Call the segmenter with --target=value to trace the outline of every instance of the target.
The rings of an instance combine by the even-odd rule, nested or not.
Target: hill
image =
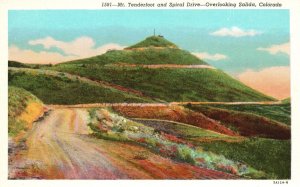
[[[49,69],[69,73],[85,77],[94,80],[105,81],[136,90],[151,98],[155,98],[169,102],[176,101],[272,101],[274,99],[248,87],[220,70],[207,67],[197,67],[192,65],[207,65],[207,63],[188,52],[175,47],[168,47],[156,48],[149,44],[154,42],[157,37],[149,37],[143,41],[124,50],[113,50],[99,56],[63,63],[50,67],[43,67]],[[191,67],[180,68],[164,67],[155,69],[145,66],[138,65],[150,65],[158,64],[191,65]],[[158,46],[173,46],[173,43],[169,42],[163,38],[159,38]],[[141,46],[143,50],[130,50]],[[125,65],[130,64],[134,66]]]
[[[23,88],[29,91],[35,95],[45,103],[48,104],[75,104],[86,103],[109,102],[151,102],[152,99],[142,98],[138,95],[136,95],[118,90],[112,87],[106,86],[99,83],[81,79],[75,76],[71,77],[59,72],[50,72],[32,69],[20,68],[12,69],[12,67],[9,71],[9,85]]]
[[[269,101],[273,99],[248,87],[219,70],[207,69],[190,69],[186,68],[178,69],[162,68],[158,69],[154,69],[139,67],[110,67],[97,64],[89,64],[84,67],[68,64],[62,64],[53,67],[50,69],[87,77],[93,80],[102,80],[140,91],[145,95],[154,98],[156,98],[170,102],[177,101],[187,101],[185,102],[194,101]]]
[[[25,64],[20,62],[14,61],[10,61],[9,59],[8,63],[8,67],[20,67],[27,68],[30,67]]]

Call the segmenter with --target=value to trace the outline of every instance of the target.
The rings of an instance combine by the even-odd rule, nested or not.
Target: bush
[[[180,145],[182,146],[178,146],[177,149],[177,155],[178,159],[179,159],[192,164],[195,164],[196,162],[193,155],[194,155],[193,152],[194,151],[190,148],[186,146]]]

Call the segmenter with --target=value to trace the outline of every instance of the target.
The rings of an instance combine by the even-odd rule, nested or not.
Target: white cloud
[[[260,34],[262,33],[260,32],[252,29],[250,30],[244,30],[238,27],[233,27],[229,28],[222,28],[214,32],[210,33],[210,35],[223,37],[227,36],[236,37],[253,36]]]
[[[112,43],[107,44],[97,47],[96,47],[93,39],[89,37],[84,36],[74,39],[73,41],[67,42],[56,40],[51,37],[41,38],[43,39],[32,40],[28,42],[31,45],[41,45],[48,50],[52,48],[56,48],[62,50],[65,55],[63,55],[57,52],[53,52],[45,51],[37,52],[27,49],[21,49],[16,46],[11,46],[9,49],[9,56],[10,60],[14,60],[26,63],[42,63],[40,64],[52,63],[54,64],[66,61],[84,58],[104,54],[108,50],[112,49],[119,50],[125,47],[118,44]]]
[[[240,81],[249,86],[266,94],[274,97],[278,99],[283,99],[289,97],[290,97],[290,67],[288,66],[274,66],[276,67],[271,67],[267,68],[257,71],[252,70],[248,70],[242,73],[237,76]]]
[[[40,39],[28,41],[30,45],[42,45],[45,49],[56,48],[60,49],[67,55],[72,55],[80,57],[80,58],[89,57],[105,53],[107,50],[111,49],[115,49],[120,50],[118,49],[122,49],[126,46],[120,46],[119,44],[111,43],[98,47],[95,47],[95,43],[93,39],[89,37],[85,36],[82,36],[70,42],[66,42],[53,39],[52,37],[48,37]]]
[[[274,45],[272,45],[269,47],[264,48],[262,47],[257,48],[257,50],[262,51],[266,51],[273,55],[279,53],[284,53],[288,55],[290,55],[290,42],[288,42],[286,43]]]
[[[37,52],[30,50],[21,49],[16,46],[12,46],[10,47],[9,48],[9,59],[11,60],[18,61],[24,63],[44,64],[48,64],[50,63],[54,64],[62,62],[71,60],[76,59],[76,56],[64,56],[59,53],[53,52],[49,52],[45,51]]]
[[[192,53],[192,54],[201,59],[203,59],[215,61],[223,60],[229,58],[226,55],[217,53],[216,54],[212,54],[205,52],[200,52],[198,53]]]

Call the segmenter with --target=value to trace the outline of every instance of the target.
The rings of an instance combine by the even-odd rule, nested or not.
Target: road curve
[[[236,178],[236,176],[217,171],[197,167],[184,163],[179,163],[169,159],[153,153],[147,149],[137,145],[127,143],[97,139],[89,135],[88,121],[89,116],[86,109],[61,108],[52,110],[42,121],[36,122],[26,141],[26,148],[20,151],[10,158],[9,171],[9,178],[12,179],[190,179],[195,178],[199,179],[230,178]]]

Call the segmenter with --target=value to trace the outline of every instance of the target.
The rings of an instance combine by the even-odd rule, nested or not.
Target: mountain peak
[[[175,44],[169,41],[162,36],[160,35],[156,36],[152,36],[148,37],[142,41],[134,45],[127,47],[126,49],[142,48],[153,47],[165,47],[174,48],[178,48]]]

